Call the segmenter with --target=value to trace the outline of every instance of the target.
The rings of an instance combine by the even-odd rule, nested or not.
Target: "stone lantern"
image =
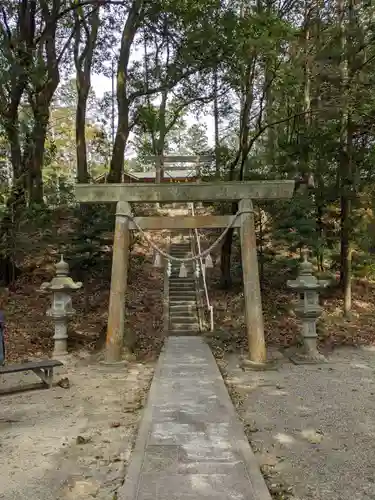
[[[51,282],[41,284],[41,291],[53,291],[52,307],[47,311],[47,315],[53,319],[55,328],[54,338],[54,346],[53,357],[62,356],[67,354],[68,326],[68,319],[76,313],[72,306],[72,300],[70,294],[71,291],[78,290],[83,286],[81,282],[75,283],[69,275],[69,266],[64,260],[62,255],[61,260],[55,265],[56,275]]]
[[[304,352],[294,355],[293,361],[303,363],[316,363],[326,361],[326,358],[317,351],[317,337],[316,326],[317,320],[321,315],[323,310],[319,303],[319,296],[318,291],[330,285],[328,280],[318,280],[313,274],[313,265],[307,260],[307,254],[304,255],[304,260],[300,266],[299,274],[296,280],[288,280],[287,284],[288,288],[296,291],[299,295],[299,302],[295,309],[295,313],[302,321],[302,335]]]

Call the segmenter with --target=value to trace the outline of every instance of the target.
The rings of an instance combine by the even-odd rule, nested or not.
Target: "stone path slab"
[[[272,500],[231,401],[213,356],[207,344],[199,337],[169,337],[159,359],[151,387],[147,404],[124,484],[118,492],[118,500]]]

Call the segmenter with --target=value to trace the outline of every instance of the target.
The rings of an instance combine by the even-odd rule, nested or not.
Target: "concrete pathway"
[[[118,500],[272,500],[234,409],[215,361],[209,348],[200,337],[169,337],[158,362],[145,411],[125,481],[118,493]]]

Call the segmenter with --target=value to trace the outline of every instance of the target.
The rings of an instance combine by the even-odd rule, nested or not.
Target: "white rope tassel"
[[[213,261],[210,254],[208,254],[205,259],[205,267],[208,268],[212,268],[214,267],[213,262]]]
[[[187,270],[185,264],[182,262],[179,273],[179,277],[182,278],[186,278],[187,276]]]
[[[155,254],[154,260],[153,267],[160,268],[162,267],[162,263],[161,256],[157,251]]]
[[[172,265],[170,261],[168,261],[167,268],[167,273],[168,277],[170,277],[172,272]]]
[[[200,268],[199,264],[196,264],[195,267],[195,275],[198,279],[200,276]]]

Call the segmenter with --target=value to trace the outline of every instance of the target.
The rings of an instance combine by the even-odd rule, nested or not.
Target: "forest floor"
[[[342,313],[343,307],[343,300],[341,291],[335,285],[320,293],[323,312],[317,326],[319,347],[325,354],[332,352],[335,347],[344,346],[358,346],[375,344],[375,282],[370,282],[364,279],[353,279],[352,286],[352,309],[350,318],[345,318]],[[244,313],[244,299],[239,245],[234,244],[232,254],[232,266],[233,286],[228,290],[223,290],[220,286],[220,266],[215,265],[213,269],[207,269],[207,281],[210,300],[214,310],[216,335],[209,335],[211,346],[214,350],[216,356],[220,357],[223,353],[237,351],[244,353],[247,348],[247,342]],[[286,285],[288,279],[295,279],[295,275],[289,271],[282,258],[277,258],[265,264],[262,285],[262,301],[266,341],[268,345],[278,348],[282,350],[295,346],[299,343],[300,322],[293,312],[297,297]]]
[[[93,499],[112,500],[117,489],[121,486],[136,436],[142,408],[146,398],[153,371],[153,363],[143,363],[130,362],[127,368],[116,369],[103,367],[85,351],[69,356],[55,378],[61,384],[46,390],[31,390],[31,384],[35,387],[36,377],[32,374],[15,374],[0,378],[0,402],[1,406],[0,427],[0,453],[1,459],[0,482],[0,500],[86,500]],[[23,392],[11,392],[15,389],[30,389]]]
[[[230,394],[244,425],[245,431],[254,451],[270,491],[275,500],[370,500],[375,498],[375,481],[374,477],[375,459],[375,347],[340,347],[330,354],[328,363],[321,365],[293,365],[287,358],[279,359],[278,370],[259,372],[242,371],[237,354],[225,354],[219,363]]]
[[[0,294],[0,310],[4,310],[6,325],[6,357],[8,362],[25,360],[31,357],[38,358],[49,355],[53,347],[53,322],[46,316],[46,312],[51,306],[51,294],[39,292],[40,285],[44,282],[50,281],[55,275],[54,265],[60,260],[60,248],[58,242],[51,242],[38,233],[28,235],[32,244],[28,243],[29,251],[21,264],[21,268],[26,270],[7,291]],[[153,253],[144,239],[137,238],[131,250],[126,298],[127,310],[125,325],[128,336],[133,342],[134,355],[137,360],[155,359],[163,343],[163,270],[153,267]],[[75,281],[83,281],[82,289],[72,292],[73,307],[76,313],[69,322],[69,351],[74,352],[82,348],[94,351],[100,349],[105,339],[107,320],[111,272],[111,256],[110,247],[103,245],[104,249],[93,266],[83,271],[73,269],[71,275]],[[165,233],[150,232],[148,236],[157,244],[161,244],[165,238]],[[112,242],[113,233],[105,236]],[[70,258],[64,257],[68,264]],[[68,231],[62,227],[61,231]]]

